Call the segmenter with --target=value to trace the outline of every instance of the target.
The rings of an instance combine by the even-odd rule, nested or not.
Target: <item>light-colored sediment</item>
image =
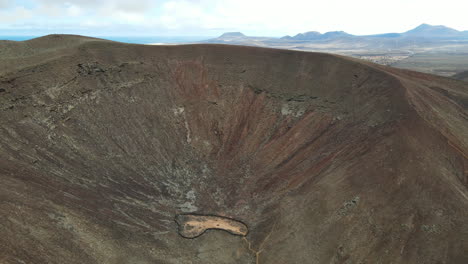
[[[195,215],[189,214],[185,214],[176,216],[176,221],[179,226],[179,234],[186,238],[194,238],[199,236],[203,234],[206,230],[211,229],[217,229],[224,230],[234,235],[246,236],[248,232],[248,227],[241,222],[236,220],[224,217],[216,216]]]

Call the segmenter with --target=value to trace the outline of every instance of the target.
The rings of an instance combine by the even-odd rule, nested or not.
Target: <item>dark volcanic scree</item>
[[[461,81],[381,66],[335,55],[224,45],[150,46],[125,44],[77,36],[54,35],[23,42],[0,41],[0,264],[77,263],[139,263],[207,264],[238,263],[274,264],[295,263],[468,263],[468,84]]]

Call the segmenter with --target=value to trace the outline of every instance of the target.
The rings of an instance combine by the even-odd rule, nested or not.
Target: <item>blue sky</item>
[[[371,0],[278,0],[114,0],[0,0],[0,35],[40,35],[54,33],[64,33],[100,36],[132,35],[147,36],[214,36],[231,31],[240,31],[248,35],[273,36],[293,35],[300,32],[313,31],[323,32],[337,30],[343,30],[357,35],[391,32],[402,32],[415,27],[422,23],[438,25],[442,24],[460,30],[468,30],[468,21],[466,11],[468,7],[468,0],[446,0],[442,1],[424,0],[395,0],[391,1]]]

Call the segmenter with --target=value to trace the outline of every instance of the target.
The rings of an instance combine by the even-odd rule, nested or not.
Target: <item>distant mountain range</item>
[[[218,43],[244,45],[259,46],[308,50],[318,50],[323,49],[326,44],[327,48],[353,50],[357,49],[368,50],[378,50],[401,49],[406,50],[421,47],[427,48],[429,46],[448,44],[452,45],[458,41],[463,42],[463,45],[468,45],[468,31],[460,31],[441,25],[436,26],[423,24],[415,28],[402,33],[388,33],[369,35],[354,35],[341,31],[335,31],[323,33],[323,34],[316,31],[311,31],[291,36],[285,36],[280,38],[247,36],[239,32],[231,32],[225,33],[216,38],[202,41],[204,43]]]
[[[281,39],[288,40],[315,40],[352,37],[365,38],[432,38],[468,38],[468,31],[458,31],[454,29],[444,26],[434,26],[426,24],[423,24],[413,29],[402,33],[388,33],[371,35],[361,36],[352,35],[347,33],[343,31],[334,31],[321,34],[318,32],[314,31],[303,33],[298,34],[293,37],[287,36],[282,37]]]
[[[312,31],[297,34],[293,36],[273,37],[263,37],[247,36],[239,32],[227,32],[216,38],[203,41],[200,43],[210,43],[253,46],[296,50],[331,53],[354,57],[381,64],[410,69],[446,76],[451,76],[456,73],[468,70],[468,31],[460,31],[441,25],[420,24],[422,25],[402,33],[388,33],[369,35],[354,35],[341,31],[335,31],[323,33]],[[465,79],[466,73],[458,78]]]
[[[287,40],[318,40],[329,39],[338,38],[349,37],[354,36],[343,31],[337,31],[327,32],[323,34],[320,33],[315,31],[311,31],[311,32],[300,33],[296,35],[293,37],[289,36],[285,36],[280,39]]]
[[[335,31],[327,32],[322,34],[316,31],[311,31],[303,33],[300,33],[294,36],[289,36],[289,35],[279,38],[269,38],[285,41],[312,41],[333,40],[347,38],[359,38],[363,39],[372,38],[386,38],[384,39],[393,38],[391,39],[400,38],[420,38],[429,39],[433,38],[440,39],[468,39],[468,31],[459,31],[445,26],[439,25],[435,26],[427,24],[421,24],[420,26],[402,33],[388,33],[369,35],[354,35],[341,31]],[[221,35],[220,37],[216,38],[220,40],[224,39],[253,38],[255,39],[263,37],[253,37],[247,36],[239,32],[229,32]]]
[[[227,32],[216,38],[203,41],[201,43],[215,43],[266,47],[286,49],[334,53],[351,56],[381,64],[441,75],[468,82],[468,43],[468,30],[461,31],[442,25],[431,25],[424,23],[403,33],[387,33],[368,35],[353,35],[343,31],[333,31],[322,33],[315,31],[309,31],[291,36],[287,35],[279,38],[269,37],[247,36],[240,32]]]

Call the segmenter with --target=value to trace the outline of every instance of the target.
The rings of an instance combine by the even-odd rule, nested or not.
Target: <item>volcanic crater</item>
[[[52,35],[23,42],[0,41],[0,263],[269,263],[468,263],[468,84],[461,81],[382,66],[336,55],[229,45],[194,45],[164,46],[132,45],[78,36]],[[177,224],[189,223],[192,233],[184,233]],[[222,228],[232,233],[215,230],[220,222],[226,224]]]

